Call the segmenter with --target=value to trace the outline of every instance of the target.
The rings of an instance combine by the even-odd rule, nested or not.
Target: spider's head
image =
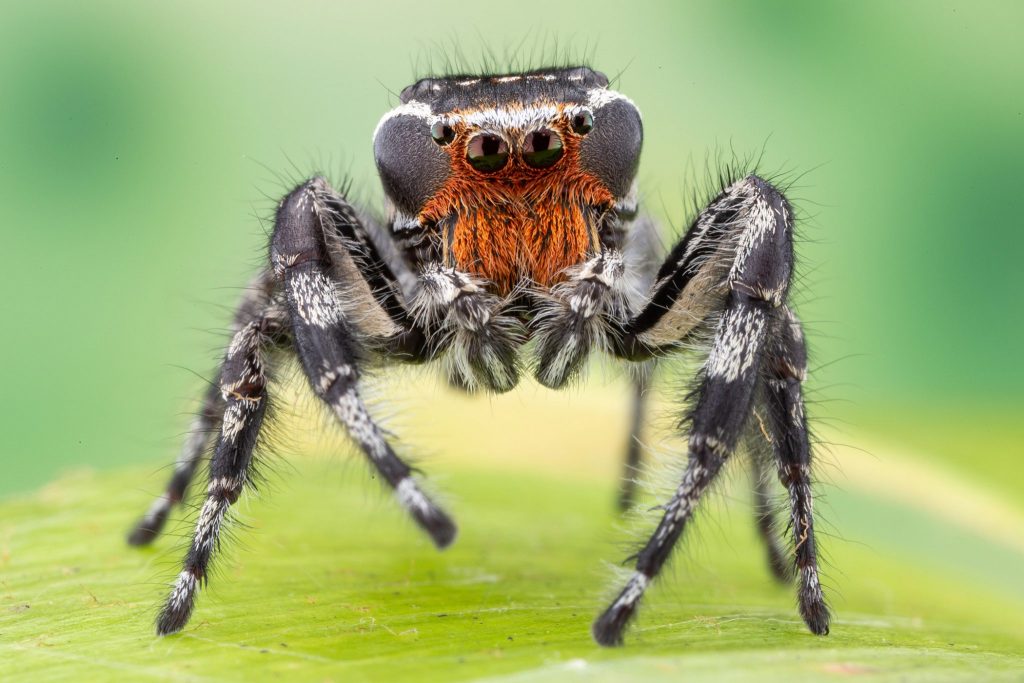
[[[629,99],[607,88],[607,77],[584,66],[501,76],[462,76],[423,79],[403,90],[400,105],[383,116],[373,136],[376,161],[387,197],[397,211],[424,224],[450,221],[454,227],[451,247],[456,264],[506,286],[524,276],[547,285],[576,260],[595,231],[586,221],[630,197],[641,148],[642,128],[639,112]]]

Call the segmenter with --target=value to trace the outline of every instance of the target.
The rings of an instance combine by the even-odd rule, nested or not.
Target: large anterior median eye
[[[545,168],[551,166],[560,159],[563,153],[562,139],[554,131],[547,129],[539,129],[527,135],[523,149],[523,160],[530,166],[537,168]]]
[[[508,145],[502,137],[492,134],[482,133],[475,136],[470,140],[467,151],[467,157],[471,165],[478,170],[485,172],[493,172],[499,170],[507,164],[509,153]]]

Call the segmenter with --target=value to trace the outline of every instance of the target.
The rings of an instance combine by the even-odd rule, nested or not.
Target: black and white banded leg
[[[322,221],[334,214],[326,210],[321,197],[330,190],[322,179],[315,179],[290,193],[279,206],[270,257],[284,289],[295,348],[304,371],[315,394],[327,404],[376,470],[393,489],[399,502],[441,549],[455,540],[456,528],[451,518],[422,492],[409,466],[397,456],[369,412],[358,391],[359,364],[362,359],[359,331],[349,319],[339,297],[338,288],[329,276],[346,272],[334,266],[324,238],[325,228]],[[355,284],[341,282],[342,291]],[[335,204],[343,200],[335,196]]]
[[[161,635],[171,634],[183,628],[191,614],[199,586],[205,582],[214,550],[218,547],[221,529],[227,510],[238,498],[249,479],[252,458],[267,405],[264,348],[282,333],[279,318],[264,316],[244,325],[234,336],[225,356],[220,377],[220,390],[224,409],[218,441],[210,466],[207,494],[197,520],[191,544],[176,582],[157,620],[157,632]]]
[[[766,404],[778,474],[789,495],[798,587],[798,602],[801,615],[811,632],[821,635],[828,634],[830,617],[820,584],[813,516],[813,499],[811,487],[811,450],[801,386],[806,374],[806,353],[800,322],[787,306],[782,308],[782,317],[775,323],[778,331],[767,360]]]
[[[164,493],[157,497],[128,535],[128,543],[138,546],[151,544],[163,529],[173,507],[182,503],[202,459],[215,442],[224,408],[220,385],[216,380],[211,382],[204,396],[199,412],[191,423],[173,472]],[[233,335],[245,325],[265,314],[273,314],[268,308],[271,302],[273,283],[272,274],[263,273],[250,283],[235,314],[232,330]]]
[[[711,312],[710,321],[716,319],[711,346],[690,416],[689,456],[681,483],[665,507],[659,526],[638,554],[634,574],[609,607],[594,621],[593,636],[602,645],[620,644],[624,628],[633,616],[648,585],[659,573],[693,513],[702,494],[710,486],[742,436],[761,378],[761,365],[770,336],[777,334],[776,324],[790,283],[793,259],[791,211],[783,195],[757,176],[749,176],[725,189],[698,218],[661,271],[649,305],[624,329],[619,348],[629,357],[640,357],[635,340],[669,338],[668,332],[698,331],[703,323],[690,321],[695,302],[723,301],[718,317]],[[805,491],[799,482],[793,485],[801,495]],[[681,300],[687,305],[685,309],[676,306]],[[794,468],[787,468],[790,482]],[[815,633],[825,632],[810,625]]]
[[[764,304],[737,293],[730,301],[718,327],[714,343],[704,370],[705,376],[697,392],[698,399],[690,417],[689,457],[681,483],[664,509],[662,519],[654,533],[638,555],[634,574],[614,602],[594,623],[593,634],[599,644],[614,645],[621,643],[622,632],[633,615],[646,588],[660,571],[693,514],[699,500],[734,450],[749,412],[758,371],[769,313]]]
[[[199,464],[214,438],[219,427],[223,406],[218,385],[213,382],[206,392],[200,410],[191,423],[180,453],[175,463],[173,472],[164,492],[156,498],[128,535],[128,541],[131,545],[142,546],[152,543],[162,531],[172,509],[184,500],[189,486],[198,468]]]

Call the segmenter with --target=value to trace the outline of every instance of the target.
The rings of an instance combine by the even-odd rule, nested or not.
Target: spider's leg
[[[798,601],[802,618],[813,633],[823,635],[829,632],[829,612],[823,596],[819,578],[816,544],[813,525],[813,500],[811,488],[811,450],[801,386],[806,374],[806,353],[800,322],[787,306],[776,326],[779,331],[766,360],[766,406],[779,478],[788,491],[791,510],[791,526],[794,538],[796,567],[798,574]]]
[[[794,574],[791,559],[783,545],[775,516],[775,506],[771,490],[771,483],[774,455],[769,451],[775,446],[771,428],[765,423],[766,413],[761,406],[756,406],[753,413],[754,419],[747,429],[748,435],[747,442],[751,460],[752,470],[754,506],[756,528],[765,546],[769,567],[773,575],[779,582],[788,583],[793,579]]]
[[[627,510],[634,504],[636,496],[637,479],[640,475],[643,458],[642,432],[645,416],[645,411],[649,381],[646,367],[631,379],[633,389],[630,428],[618,505],[621,511]]]
[[[269,308],[267,314],[247,323],[235,334],[225,355],[220,378],[220,391],[225,405],[218,442],[210,465],[207,495],[198,517],[191,544],[176,582],[157,620],[157,633],[163,636],[181,630],[190,618],[198,588],[207,579],[209,562],[218,543],[224,517],[229,507],[237,500],[249,478],[252,456],[266,408],[266,377],[264,358],[264,348],[282,333],[282,316],[279,310]]]
[[[705,376],[697,392],[698,399],[690,417],[689,458],[680,485],[664,508],[664,513],[658,527],[638,555],[634,574],[614,602],[594,623],[593,634],[598,643],[605,645],[620,644],[623,630],[633,614],[647,586],[658,574],[690,519],[701,496],[717,475],[740,437],[750,406],[757,373],[768,312],[760,302],[754,302],[741,295],[732,299],[722,317],[705,370]]]
[[[223,408],[219,387],[212,383],[206,392],[199,412],[192,421],[164,493],[157,497],[139,520],[134,525],[127,538],[129,544],[139,546],[147,545],[153,542],[162,531],[172,508],[183,501],[201,460],[213,440],[213,434],[218,429]]]
[[[457,529],[450,517],[424,494],[414,478],[410,467],[397,456],[369,412],[358,391],[363,332],[351,318],[352,304],[363,306],[355,310],[361,318],[379,325],[387,321],[372,322],[379,312],[368,308],[376,298],[370,297],[361,303],[357,300],[366,282],[356,278],[360,272],[338,263],[347,254],[330,252],[324,238],[325,227],[322,221],[331,217],[341,199],[334,194],[335,209],[330,213],[323,198],[332,192],[323,179],[314,179],[296,189],[283,200],[279,208],[271,248],[271,257],[284,288],[296,351],[313,392],[328,405],[374,467],[394,490],[399,501],[440,548],[446,547],[454,538]],[[331,274],[351,280],[338,283],[331,279]],[[338,285],[348,297],[343,305]]]
[[[726,188],[700,216],[663,266],[648,304],[624,329],[624,334],[617,343],[621,354],[637,358],[642,350],[663,341],[665,346],[698,328],[713,325],[713,339],[689,416],[689,456],[680,485],[666,505],[659,526],[638,554],[634,574],[610,606],[595,621],[592,634],[601,645],[617,645],[647,586],[659,573],[693,513],[701,495],[713,481],[742,436],[757,386],[766,336],[788,289],[792,263],[792,215],[784,196],[757,176],[750,176]],[[708,312],[694,324],[691,317],[700,309]],[[710,315],[717,308],[721,315]]]
[[[160,534],[173,507],[181,503],[204,455],[211,446],[219,429],[224,406],[220,388],[216,382],[212,382],[205,393],[200,410],[190,425],[188,433],[165,490],[151,505],[129,533],[128,542],[133,545],[148,545]],[[235,315],[232,333],[236,333],[241,327],[257,318],[268,304],[273,282],[270,272],[259,275],[248,288]]]

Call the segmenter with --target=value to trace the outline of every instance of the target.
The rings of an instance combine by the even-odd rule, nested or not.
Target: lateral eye
[[[438,145],[445,146],[451,143],[455,137],[455,133],[452,127],[442,121],[437,121],[430,126],[430,132],[433,139]]]
[[[563,153],[563,146],[561,138],[554,131],[542,128],[528,134],[525,140],[523,148],[523,161],[531,167],[540,168],[550,167],[560,159]]]
[[[571,123],[573,131],[580,135],[585,135],[591,131],[593,127],[594,121],[592,113],[589,111],[585,110],[573,116]]]
[[[467,150],[467,159],[474,168],[483,172],[496,172],[506,165],[509,155],[508,143],[501,136],[487,133],[482,133],[475,136],[470,140]]]

